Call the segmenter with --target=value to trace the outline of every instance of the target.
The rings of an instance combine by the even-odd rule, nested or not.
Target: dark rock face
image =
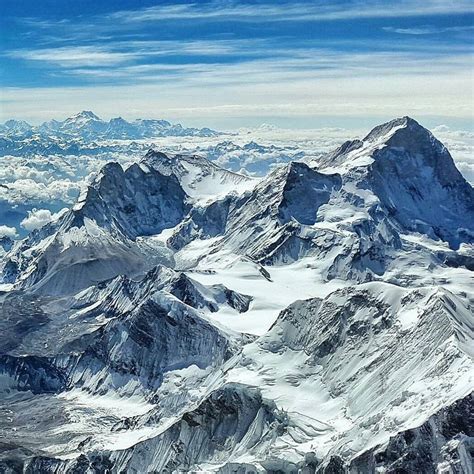
[[[230,217],[233,226],[251,217],[254,220],[270,215],[274,215],[280,219],[282,225],[293,219],[302,224],[310,225],[316,221],[316,213],[320,206],[328,202],[331,193],[338,190],[341,186],[341,177],[336,174],[322,174],[310,168],[304,163],[293,162],[272,173],[260,183],[251,193],[237,202]]]
[[[316,221],[316,216],[318,208],[329,201],[332,192],[340,189],[342,182],[340,175],[325,175],[317,172],[311,169],[305,164],[296,162],[289,165],[287,177],[283,189],[283,199],[279,207],[279,216],[285,222],[294,219],[300,223],[306,225],[313,225]]]
[[[212,312],[218,311],[218,305],[215,303],[206,299],[187,276],[182,273],[178,278],[171,282],[169,288],[170,293],[172,294],[189,306],[196,308],[207,308]]]
[[[333,165],[338,164],[343,164],[346,154],[352,151],[359,149],[363,146],[363,141],[359,140],[353,140],[351,141],[345,141],[342,145],[332,152],[327,155],[324,160],[326,162]]]
[[[324,358],[333,353],[349,341],[367,339],[368,335],[389,328],[392,323],[386,304],[378,301],[374,295],[367,291],[351,289],[339,290],[331,295],[340,297],[337,303],[328,299],[322,300],[317,298],[296,302],[281,312],[268,334],[274,333],[284,346],[296,350],[303,350],[317,361]],[[357,313],[364,310],[371,312],[372,323],[357,320]]]
[[[22,391],[30,391],[34,394],[49,393],[57,393],[65,389],[67,382],[67,377],[65,373],[56,367],[53,360],[35,356],[31,356],[17,357],[3,354],[5,355],[0,355],[0,374],[12,378],[11,386],[15,389]]]
[[[13,260],[7,260],[4,265],[2,274],[1,279],[4,283],[14,283],[17,279],[19,272],[19,264],[17,261]]]
[[[93,219],[99,226],[114,231],[119,231],[128,238],[135,239],[138,235],[143,236],[161,233],[163,229],[173,227],[179,223],[187,212],[189,207],[186,202],[186,195],[174,175],[166,176],[161,174],[152,168],[145,172],[139,165],[133,165],[124,171],[118,163],[110,163],[102,169],[102,178],[89,188],[84,204],[80,210],[76,212],[77,217],[83,222],[84,218]]]
[[[345,469],[344,462],[342,458],[338,456],[334,456],[329,459],[329,461],[321,466],[316,472],[319,474],[346,474],[347,470]]]
[[[223,287],[226,302],[233,308],[237,310],[237,311],[241,313],[245,312],[249,310],[250,304],[253,298],[251,296],[242,294],[229,289],[224,287]],[[220,289],[224,285],[219,285]]]
[[[419,231],[446,241],[455,249],[462,242],[472,242],[474,215],[474,191],[457,169],[447,149],[425,129],[409,120],[409,125],[397,131],[387,142],[387,147],[374,152],[374,162],[372,166],[372,187],[386,207],[403,227],[412,230]]]
[[[354,154],[366,148],[366,156],[373,158],[373,163],[369,165],[365,164],[344,178],[353,180],[359,188],[373,191],[380,200],[381,205],[387,215],[405,230],[420,232],[432,238],[446,241],[456,250],[462,242],[472,243],[474,228],[474,190],[457,169],[448,150],[426,129],[409,117],[402,117],[376,127],[361,141],[346,142],[338,149],[322,158],[320,165],[323,169],[351,164]]]
[[[73,386],[87,386],[90,391],[106,392],[110,389],[118,387],[117,382],[108,387],[106,379],[116,374],[125,376],[124,383],[134,378],[146,390],[159,387],[164,372],[194,365],[202,369],[221,364],[236,351],[231,340],[214,326],[201,318],[193,309],[178,301],[173,301],[155,290],[156,296],[145,296],[145,301],[137,301],[135,311],[121,313],[116,308],[112,318],[98,329],[84,320],[76,322],[83,325],[83,329],[64,337],[54,346],[54,336],[48,339],[49,344],[40,341],[36,344],[36,333],[31,330],[25,330],[24,341],[14,341],[8,346],[4,344],[0,358],[0,372],[11,380],[8,385],[11,389],[41,393],[57,393]],[[63,317],[63,326],[67,327],[67,312],[65,316],[56,315],[46,318],[44,332],[49,327],[61,334],[66,331],[54,319]],[[105,304],[89,316],[90,320],[109,311]],[[30,356],[17,355],[19,348],[39,354]],[[15,337],[4,332],[7,339]],[[95,373],[97,380],[91,384]]]
[[[274,404],[263,400],[258,389],[236,384],[229,384],[213,392],[194,410],[184,413],[179,420],[161,434],[145,441],[137,443],[131,449],[98,453],[90,452],[72,461],[61,461],[57,459],[41,457],[30,459],[25,465],[26,472],[46,472],[58,470],[62,472],[80,472],[86,466],[93,467],[96,472],[107,472],[108,468],[115,472],[172,472],[176,470],[185,472],[198,464],[210,459],[221,459],[224,464],[233,449],[238,446],[242,449],[254,449],[259,445],[271,444],[274,437],[285,432],[287,421],[284,414],[278,411]],[[253,431],[253,436],[248,436],[249,430]]]
[[[133,165],[124,171],[118,163],[109,163],[102,170],[96,181],[90,186],[83,201],[57,221],[32,234],[3,267],[3,282],[8,283],[18,280],[19,270],[28,267],[34,260],[34,269],[22,283],[22,287],[33,287],[45,294],[61,294],[72,293],[103,280],[112,278],[119,274],[128,274],[147,270],[160,261],[169,262],[168,257],[146,254],[136,242],[136,237],[157,234],[166,228],[174,227],[183,220],[190,207],[187,201],[187,196],[174,175],[164,176],[152,168],[143,169],[138,165]],[[47,239],[48,243],[41,250],[26,257],[25,251]]]
[[[214,237],[225,234],[229,210],[232,202],[232,198],[227,198],[213,202],[209,206],[202,207],[197,206],[192,208],[188,216],[179,227],[177,231],[168,239],[167,243],[175,250],[179,250],[196,238],[200,238],[204,239]]]
[[[171,303],[162,304],[152,299],[144,302],[134,311],[120,318],[114,319],[97,331],[92,338],[87,338],[87,348],[78,359],[74,371],[80,375],[83,371],[85,375],[76,380],[76,385],[88,384],[91,373],[99,374],[103,373],[106,378],[111,374],[127,375],[128,379],[134,378],[147,389],[160,387],[163,374],[168,371],[184,368],[194,365],[201,369],[221,363],[233,354],[230,342],[219,330],[190,311],[184,305]],[[108,389],[105,383],[103,387],[99,385],[93,389],[106,392]]]
[[[464,255],[454,252],[439,252],[438,255],[439,259],[447,266],[456,268],[463,267],[471,271],[474,271],[474,256],[468,255]]]
[[[13,241],[10,237],[6,236],[2,236],[4,237],[0,237],[0,247],[2,247],[7,253],[12,247],[14,242]]]
[[[206,308],[213,312],[219,311],[219,305],[226,304],[241,313],[246,312],[249,308],[252,297],[231,290],[223,285],[214,285],[206,288],[194,281],[183,273],[170,279],[163,287],[165,289],[189,306],[198,309]]]
[[[375,140],[389,129],[399,127],[385,143],[385,147],[376,150],[373,155],[374,161],[371,167],[371,186],[384,205],[404,228],[425,233],[432,237],[447,241],[452,248],[457,248],[461,242],[471,242],[474,229],[474,190],[457,169],[449,152],[431,133],[408,116],[388,123],[374,129],[363,141]]]
[[[184,224],[176,240],[180,244],[187,243],[186,235],[205,236],[222,236],[222,240],[216,245],[220,247],[224,246],[257,262],[272,264],[293,262],[315,247],[311,239],[301,235],[303,227],[316,223],[318,209],[328,202],[333,193],[339,190],[342,182],[340,175],[319,173],[303,163],[294,162],[272,172],[253,189],[243,195],[222,200],[197,213],[191,212],[192,220]],[[204,222],[205,226],[199,227],[199,222]]]
[[[439,411],[419,427],[399,433],[397,436],[391,438],[387,445],[375,448],[350,461],[349,473],[359,474],[374,472],[383,468],[386,473],[406,473],[435,474],[442,467],[445,471],[460,474],[468,473],[472,469],[474,454],[474,393]]]
[[[0,365],[2,411],[8,414],[8,419],[0,420],[0,440],[4,438],[5,430],[12,421],[18,428],[18,434],[10,435],[10,446],[0,447],[1,472],[38,472],[83,472],[84,466],[93,466],[100,473],[115,465],[103,454],[94,455],[94,460],[81,455],[72,462],[64,462],[41,455],[45,443],[81,442],[87,449],[87,441],[79,433],[56,431],[57,426],[71,424],[65,401],[60,397],[72,389],[82,389],[84,393],[107,395],[115,391],[127,391],[126,385],[132,385],[131,392],[138,391],[154,397],[166,373],[189,368],[191,372],[206,373],[217,369],[239,349],[236,341],[205,320],[190,306],[172,297],[164,288],[174,278],[179,282],[179,275],[169,269],[161,268],[149,273],[143,282],[136,282],[120,277],[86,293],[72,308],[83,315],[74,319],[74,328],[68,328],[71,309],[64,308],[56,313],[45,316],[45,332],[50,338],[45,338],[38,327],[32,326],[15,345],[1,348]],[[11,308],[25,306],[24,311],[31,309],[26,303],[31,302],[19,292],[12,297]],[[9,350],[13,352],[26,351],[49,355],[21,356],[2,353]],[[104,298],[100,305],[87,309],[97,296],[96,291]],[[31,435],[43,429],[48,433],[44,440]],[[174,395],[182,406],[188,393]],[[103,317],[109,318],[99,329],[94,321]],[[179,403],[170,401],[174,415]],[[36,300],[37,304],[47,305],[50,300]],[[5,300],[0,308],[5,310]],[[2,314],[11,319],[8,312]],[[165,399],[160,405],[169,403]]]

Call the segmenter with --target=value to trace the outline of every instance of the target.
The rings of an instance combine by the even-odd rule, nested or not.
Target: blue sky
[[[0,100],[0,121],[14,116],[36,122],[54,117],[59,119],[83,109],[89,109],[106,118],[119,115],[129,118],[158,117],[218,127],[254,125],[264,121],[298,127],[371,124],[400,115],[412,115],[429,124],[449,123],[472,128],[474,10],[472,1],[404,0],[400,2],[370,1],[221,1],[172,2],[111,0],[96,1],[2,0],[0,4],[0,78],[2,89]]]

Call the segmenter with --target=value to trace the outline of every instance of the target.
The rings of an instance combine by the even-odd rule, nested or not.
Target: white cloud
[[[470,13],[474,11],[471,0],[455,0],[451,1],[429,0],[422,2],[415,0],[401,0],[397,2],[389,2],[385,0],[311,1],[289,1],[273,2],[269,0],[244,4],[229,0],[214,0],[209,2],[191,2],[172,5],[159,3],[155,6],[128,10],[123,10],[104,15],[90,15],[83,18],[52,20],[47,20],[31,17],[25,18],[21,21],[31,29],[50,32],[49,39],[54,39],[56,35],[66,33],[69,39],[109,38],[113,32],[139,29],[143,27],[143,23],[180,22],[198,21],[207,23],[229,21],[247,22],[258,24],[274,22],[325,21],[354,20],[368,18],[397,18]]]
[[[79,193],[81,185],[75,179],[67,180],[52,178],[50,182],[46,184],[31,178],[26,179],[19,179],[8,184],[8,189],[0,189],[0,197],[12,203],[48,202],[54,200],[65,202],[72,202]]]
[[[3,88],[0,104],[0,119],[19,117],[35,121],[90,108],[105,116],[115,116],[119,109],[124,115],[153,117],[174,119],[191,118],[298,116],[356,115],[393,116],[401,115],[470,117],[472,97],[471,43],[451,44],[420,38],[416,41],[400,35],[395,42],[387,33],[384,40],[359,39],[355,40],[330,38],[316,42],[284,37],[250,38],[214,37],[210,40],[150,40],[149,26],[139,37],[123,31],[120,25],[174,19],[181,22],[187,19],[203,18],[220,21],[228,17],[257,22],[268,21],[334,19],[377,16],[398,17],[420,14],[438,14],[473,11],[472,3],[462,0],[453,2],[404,0],[393,3],[357,0],[348,2],[264,2],[240,4],[233,1],[163,5],[70,21],[56,26],[64,30],[53,32],[57,39],[45,44],[59,44],[57,48],[16,49],[5,54],[37,63],[43,62],[50,66],[43,72],[63,79],[78,86],[60,87]],[[64,42],[75,29],[88,26],[97,30],[87,38],[87,44]],[[405,33],[426,34],[434,30],[430,25],[416,28],[405,28]],[[117,28],[121,34],[101,36],[100,28]],[[54,29],[54,25],[40,21],[38,30]],[[400,33],[404,29],[387,25],[386,30]]]
[[[58,65],[63,67],[80,66],[78,67],[103,65],[107,66],[120,64],[140,56],[132,52],[126,52],[112,51],[96,45],[97,46],[84,46],[64,47],[29,50],[14,50],[6,53],[7,56],[31,61],[40,61]]]
[[[29,231],[33,230],[38,229],[51,222],[56,220],[68,210],[65,208],[56,213],[51,213],[51,211],[47,209],[34,209],[28,212],[28,216],[22,220],[20,225],[25,229]]]
[[[0,225],[0,238],[3,237],[15,238],[17,236],[17,232],[16,228],[7,226],[5,225]]]
[[[42,62],[58,66],[65,69],[76,69],[92,67],[103,67],[110,68],[151,58],[159,58],[191,56],[198,58],[204,56],[220,56],[239,55],[239,57],[259,53],[268,52],[268,41],[264,39],[240,39],[234,40],[220,39],[218,40],[184,40],[180,41],[174,40],[143,40],[104,42],[97,40],[95,45],[60,46],[46,48],[24,49],[16,49],[4,52],[5,56],[28,61]],[[180,66],[171,62],[170,64],[135,64],[136,74],[141,66],[164,66]],[[117,69],[104,69],[113,73]]]
[[[473,12],[472,2],[465,0],[458,0],[450,2],[444,2],[437,0],[428,0],[421,2],[414,0],[404,0],[396,2],[355,0],[350,2],[262,2],[250,4],[239,4],[232,2],[213,1],[209,2],[174,5],[160,5],[134,10],[128,10],[116,12],[107,17],[113,20],[125,24],[140,24],[144,22],[156,22],[174,20],[193,20],[197,19],[212,21],[234,20],[255,22],[256,20],[269,22],[274,21],[334,21],[347,19],[405,17],[425,15],[440,15]]]
[[[474,185],[474,132],[465,130],[454,130],[448,126],[443,124],[433,128],[432,131],[435,136],[447,147],[453,158],[458,168],[468,182]]]
[[[391,27],[383,27],[384,30],[389,32],[408,35],[427,35],[444,33],[455,32],[461,32],[473,30],[474,26],[468,26],[441,27],[426,26],[409,28]]]

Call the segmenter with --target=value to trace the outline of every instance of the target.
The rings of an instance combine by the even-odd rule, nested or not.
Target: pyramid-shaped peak
[[[305,163],[296,161],[292,161],[276,169],[265,178],[256,189],[263,189],[263,192],[269,192],[273,193],[286,192],[291,189],[298,188],[304,194],[310,188],[317,188],[321,185],[323,187],[330,187],[340,182],[340,176],[337,174],[330,174],[322,173],[310,167]]]
[[[100,118],[91,111],[88,111],[84,110],[68,118],[71,119],[82,119],[101,120]]]
[[[403,150],[408,157],[422,156],[426,164],[433,166],[438,162],[446,161],[452,164],[452,159],[444,145],[434,137],[432,133],[411,117],[404,116],[379,125],[374,128],[361,140],[355,140],[347,141],[338,148],[320,159],[320,168],[344,166],[346,170],[351,169],[355,166],[365,166],[371,164],[373,159],[377,159],[388,151],[399,153]]]
[[[123,117],[119,116],[120,117],[115,117],[110,120],[110,123],[128,123]]]
[[[8,120],[3,124],[8,128],[13,129],[30,129],[31,125],[27,122],[23,120],[12,119]]]
[[[144,161],[145,160],[166,159],[165,160],[169,159],[168,155],[158,150],[156,150],[152,148],[150,148],[144,157]]]
[[[312,174],[316,172],[305,163],[296,161],[292,161],[287,164],[287,173],[290,174],[295,174],[310,173]]]
[[[405,117],[396,118],[390,121],[377,126],[371,130],[367,136],[363,140],[364,142],[383,141],[393,136],[397,131],[405,129],[410,131],[410,133],[416,132],[429,134],[430,132],[419,124],[416,120],[408,116],[403,116]]]

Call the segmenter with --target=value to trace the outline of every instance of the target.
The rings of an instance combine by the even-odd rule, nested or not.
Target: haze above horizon
[[[14,117],[36,122],[53,118],[62,119],[80,110],[92,110],[105,119],[120,115],[127,119],[145,117],[179,120],[186,124],[224,128],[256,125],[268,121],[284,127],[363,126],[404,115],[411,115],[429,125],[445,123],[472,130],[473,82],[472,74],[474,14],[473,4],[467,1],[443,2],[432,0],[423,3],[407,0],[395,5],[384,1],[278,2],[262,1],[140,2],[140,6],[129,0],[95,2],[7,1],[0,6],[1,47],[0,66],[1,71],[0,122]]]

